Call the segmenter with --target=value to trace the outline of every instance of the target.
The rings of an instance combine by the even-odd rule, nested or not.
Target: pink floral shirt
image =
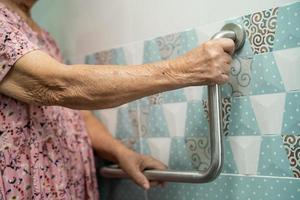
[[[98,193],[95,172],[93,154],[90,142],[85,127],[84,123],[79,112],[67,108],[52,106],[39,106],[29,105],[4,95],[0,93],[0,199],[80,199],[98,199]],[[3,81],[16,61],[25,54],[36,49],[42,50],[58,60],[62,61],[60,53],[55,43],[46,31],[39,34],[35,32],[15,13],[6,8],[3,4],[0,3],[0,83]]]

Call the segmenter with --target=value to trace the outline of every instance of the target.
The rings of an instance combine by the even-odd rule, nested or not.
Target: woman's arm
[[[145,189],[149,189],[150,185],[149,181],[143,174],[144,169],[159,169],[163,170],[167,167],[162,163],[149,156],[142,155],[135,152],[129,149],[117,140],[112,137],[107,130],[93,114],[89,111],[81,111],[83,117],[85,122],[88,133],[94,149],[101,157],[119,164],[120,167],[139,185]],[[152,185],[157,183],[151,183]]]
[[[63,106],[75,109],[97,109],[117,106],[148,95],[165,91],[193,85],[199,85],[223,83],[228,80],[229,67],[231,60],[230,54],[234,48],[234,42],[229,39],[220,39],[210,41],[206,43],[186,54],[174,60],[142,65],[132,66],[99,66],[77,65],[67,66],[58,62],[46,54],[41,51],[33,51],[25,55],[17,61],[9,73],[0,84],[0,92],[6,95],[30,104],[49,105],[56,105]]]

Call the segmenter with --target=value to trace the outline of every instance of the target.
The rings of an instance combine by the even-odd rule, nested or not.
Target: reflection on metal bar
[[[209,127],[210,133],[211,158],[210,165],[206,170],[202,171],[186,171],[164,170],[146,170],[143,172],[148,179],[150,180],[170,182],[198,183],[204,183],[212,181],[219,175],[222,169],[223,163],[223,145],[222,124],[221,101],[220,90],[218,84],[213,86],[208,86]],[[244,30],[239,24],[229,23],[224,26],[221,31],[214,35],[211,39],[223,38],[227,38],[232,39],[235,43],[235,50],[239,49],[243,46],[245,39],[245,34]],[[128,178],[128,175],[119,169],[117,165],[106,167],[101,168],[101,172],[102,176],[109,178]]]

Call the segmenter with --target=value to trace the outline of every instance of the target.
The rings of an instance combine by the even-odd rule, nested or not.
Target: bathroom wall
[[[225,139],[225,159],[224,168],[220,177],[210,184],[188,184],[170,183],[164,188],[154,188],[147,192],[140,190],[129,181],[116,181],[103,191],[107,199],[176,199],[180,200],[185,199],[242,199],[300,199],[300,193],[300,89],[300,29],[300,1],[292,4],[269,8],[265,10],[244,15],[240,17],[208,24],[184,31],[158,37],[148,40],[130,43],[120,47],[91,54],[86,56],[85,62],[89,64],[138,64],[170,59],[182,54],[195,47],[206,40],[226,23],[233,22],[241,24],[247,30],[247,38],[246,43],[242,50],[236,54],[232,65],[230,82],[222,87],[222,103],[223,123]],[[162,161],[172,169],[181,170],[204,170],[209,164],[210,147],[208,137],[208,128],[207,87],[189,87],[144,98],[117,108],[95,111],[96,115],[107,125],[112,134],[130,147],[145,154],[149,154]]]
[[[227,22],[235,22],[244,26],[247,31],[247,38],[245,46],[235,57],[232,67],[230,83],[222,87],[222,107],[225,142],[225,160],[223,172],[214,182],[206,184],[190,184],[168,183],[165,188],[154,188],[147,192],[141,190],[128,180],[100,180],[102,199],[138,200],[143,199],[175,200],[260,199],[274,200],[300,199],[300,95],[300,1],[287,5],[288,0],[266,1],[189,1],[160,1],[112,1],[108,2],[91,0],[89,4],[78,0],[66,1],[60,5],[58,1],[52,0],[63,7],[54,18],[49,15],[44,15],[38,19],[59,41],[67,60],[72,63],[84,62],[91,64],[138,64],[173,58],[184,53],[207,40]],[[113,135],[135,150],[153,156],[167,164],[171,169],[186,170],[205,169],[209,162],[209,152],[207,108],[207,87],[190,87],[147,97],[114,109],[99,110],[94,112],[107,126]],[[42,1],[36,8],[36,17],[41,8],[56,9],[46,6],[48,1]],[[93,7],[89,12],[78,13],[78,7],[84,10]],[[106,5],[106,11],[99,13],[99,7]],[[57,22],[48,26],[51,21]]]
[[[201,25],[246,14],[252,12],[284,4],[295,0],[228,0],[224,1],[212,0],[147,0],[90,0],[86,1],[80,0],[39,0],[34,9],[33,15],[42,26],[48,29],[57,40],[65,56],[78,62],[82,61],[84,55],[96,52],[135,41],[143,40],[165,34],[178,32],[187,29],[197,27]]]

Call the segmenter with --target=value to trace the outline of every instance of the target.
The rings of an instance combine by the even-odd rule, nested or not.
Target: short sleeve
[[[38,47],[31,42],[30,41],[27,36],[22,29],[21,24],[16,22],[17,16],[6,8],[4,7],[0,7],[0,83],[6,75],[17,60],[27,53],[38,48]]]

